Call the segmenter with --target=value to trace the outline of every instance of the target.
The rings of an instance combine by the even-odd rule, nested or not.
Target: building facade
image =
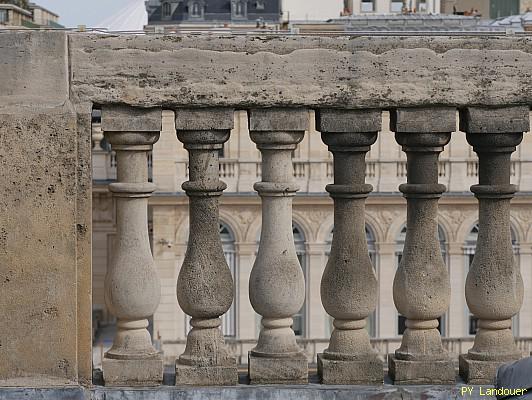
[[[223,333],[244,362],[246,351],[253,346],[260,329],[260,320],[249,302],[248,284],[261,233],[261,202],[252,185],[261,179],[261,161],[259,153],[249,136],[246,111],[237,111],[232,135],[221,151],[220,178],[229,185],[221,198],[220,217],[220,234],[225,255],[235,281],[235,301],[223,320]],[[152,320],[153,337],[160,340],[169,361],[182,352],[190,321],[177,304],[175,283],[186,252],[188,235],[188,200],[180,186],[188,179],[188,154],[176,138],[173,112],[163,112],[163,131],[150,160],[151,176],[158,189],[150,201],[151,245],[162,287],[161,303]],[[332,201],[324,189],[333,179],[332,158],[314,126],[314,112],[309,112],[311,127],[293,154],[294,175],[301,188],[294,201],[292,226],[297,255],[306,281],[306,299],[303,307],[294,319],[294,330],[302,340],[312,344],[312,354],[325,348],[331,332],[331,319],[323,309],[320,297],[320,281],[329,255],[333,229],[333,212]],[[366,179],[375,189],[366,202],[366,236],[371,259],[379,282],[379,299],[377,308],[366,324],[371,337],[388,343],[386,351],[394,350],[393,346],[398,346],[404,329],[404,319],[395,309],[392,296],[392,285],[396,269],[401,258],[406,230],[406,204],[397,187],[406,181],[406,157],[389,130],[389,118],[386,111],[383,115],[383,130],[367,157]],[[478,203],[468,188],[478,181],[478,158],[466,141],[465,134],[457,131],[441,156],[439,164],[439,180],[447,186],[448,191],[440,201],[438,237],[442,253],[451,278],[452,296],[450,307],[440,322],[440,331],[444,337],[472,341],[477,328],[475,319],[468,310],[463,290],[466,276],[474,254],[477,236]],[[95,123],[93,218],[93,295],[95,311],[103,325],[113,320],[105,308],[103,291],[104,277],[116,234],[114,206],[105,185],[114,179],[116,161]],[[532,218],[532,159],[530,135],[525,135],[524,143],[514,155],[511,172],[513,183],[520,185],[519,195],[513,200],[512,217],[512,236],[515,258],[520,267],[526,287],[532,285],[532,232],[529,228]],[[527,337],[532,328],[532,301],[525,299],[519,315],[512,321],[515,336]]]
[[[380,14],[387,13],[396,13],[409,12],[433,14],[439,14],[441,9],[441,0],[347,0],[347,14],[367,14],[376,13]]]
[[[258,0],[254,1],[240,0],[149,0],[145,3],[148,14],[148,26],[159,25],[181,26],[200,25],[232,24],[237,25],[255,25],[259,20],[260,23],[277,24],[281,21],[281,0]]]
[[[484,18],[494,19],[514,15],[522,14],[532,10],[532,0],[442,0],[441,11],[443,13],[450,14],[454,12],[463,13],[478,10],[478,13]]]
[[[23,28],[62,28],[63,26],[58,23],[59,16],[41,6],[34,3],[22,2],[13,2],[13,4],[7,2],[5,3],[0,3],[0,28],[14,28],[18,29]]]

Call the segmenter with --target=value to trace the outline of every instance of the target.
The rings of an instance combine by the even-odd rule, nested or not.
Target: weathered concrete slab
[[[196,37],[158,36],[104,36],[71,34],[69,38],[72,70],[72,94],[74,99],[106,104],[115,102],[147,107],[152,106],[184,107],[197,106],[263,107],[274,106],[299,106],[345,108],[368,108],[411,107],[436,105],[441,106],[532,104],[532,37],[513,38],[495,37],[488,38],[462,37],[458,38],[356,37],[347,38],[285,37],[217,37],[209,35]]]

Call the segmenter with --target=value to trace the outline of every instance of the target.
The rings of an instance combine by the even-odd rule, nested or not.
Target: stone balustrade
[[[219,319],[229,310],[236,292],[219,237],[218,203],[226,186],[219,173],[232,176],[231,167],[221,167],[218,152],[233,128],[233,109],[247,110],[250,136],[263,158],[254,188],[262,202],[262,228],[259,248],[249,281],[249,301],[261,319],[260,335],[248,355],[249,383],[308,383],[308,360],[292,329],[293,317],[305,302],[305,281],[294,247],[292,227],[292,200],[299,189],[296,180],[306,173],[306,166],[292,163],[292,154],[309,130],[308,110],[315,110],[317,128],[333,156],[332,180],[326,188],[334,202],[335,227],[330,257],[321,281],[321,302],[335,322],[326,349],[316,357],[322,383],[382,385],[385,365],[372,345],[364,324],[376,305],[377,279],[369,259],[364,228],[365,199],[371,193],[365,156],[380,134],[382,109],[391,111],[390,129],[407,157],[405,182],[397,187],[406,199],[407,223],[403,255],[392,286],[396,310],[407,319],[400,347],[387,357],[389,373],[395,384],[454,384],[455,366],[438,333],[438,320],[448,308],[452,292],[464,291],[470,310],[480,321],[473,347],[460,356],[459,374],[469,383],[490,383],[499,364],[522,357],[509,327],[523,300],[523,282],[514,262],[510,232],[510,200],[519,188],[511,184],[511,156],[530,127],[529,112],[532,101],[532,38],[496,37],[489,41],[475,38],[353,38],[255,37],[104,36],[43,32],[1,34],[0,47],[7,51],[0,72],[9,79],[0,81],[1,195],[0,263],[7,272],[0,297],[3,319],[0,328],[0,385],[24,385],[48,375],[53,383],[87,382],[91,380],[90,351],[90,211],[88,198],[92,107],[102,107],[102,131],[116,155],[117,180],[108,186],[116,200],[118,230],[112,265],[105,282],[106,303],[118,322],[113,344],[103,359],[103,377],[107,386],[158,386],[163,378],[163,355],[153,347],[147,321],[159,306],[160,286],[149,245],[146,200],[155,189],[148,176],[148,154],[160,134],[162,109],[174,110],[177,138],[189,153],[188,180],[182,186],[190,200],[188,248],[175,287],[180,308],[192,318],[184,352],[175,362],[175,385],[234,385],[238,383],[237,364],[222,336]],[[478,157],[478,184],[470,188],[479,201],[479,239],[465,288],[451,287],[437,239],[438,199],[447,189],[439,180],[446,172],[438,158],[456,130],[456,111],[460,110],[460,124]],[[51,337],[45,351],[29,352],[25,348],[38,348],[43,337]],[[24,172],[19,166],[32,163],[35,173]],[[29,301],[17,293],[33,293]],[[18,226],[24,225],[24,242]]]

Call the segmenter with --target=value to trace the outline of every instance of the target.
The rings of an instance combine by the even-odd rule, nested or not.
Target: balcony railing
[[[90,120],[92,107],[102,107],[101,128],[116,155],[117,179],[108,186],[115,200],[117,233],[105,281],[106,305],[118,321],[112,347],[103,355],[103,378],[107,386],[155,386],[163,381],[163,356],[153,344],[147,322],[159,307],[161,286],[151,252],[148,233],[148,199],[156,187],[149,179],[148,155],[161,133],[162,108],[174,111],[177,137],[189,154],[189,177],[182,186],[190,200],[188,248],[175,283],[179,306],[191,318],[186,347],[175,363],[175,385],[235,385],[238,381],[237,358],[229,351],[220,329],[221,319],[233,303],[234,287],[221,242],[219,228],[219,200],[227,186],[219,179],[239,176],[237,164],[220,162],[219,153],[234,127],[234,109],[247,110],[250,137],[262,154],[253,187],[262,204],[262,228],[257,258],[249,277],[249,302],[262,319],[258,341],[249,351],[248,376],[250,383],[308,383],[307,344],[297,341],[291,324],[304,303],[307,291],[293,242],[292,201],[299,188],[296,180],[309,176],[309,163],[292,161],[292,154],[309,130],[309,109],[316,112],[316,129],[334,157],[326,190],[334,201],[335,225],[330,254],[321,281],[321,301],[334,327],[325,349],[315,357],[320,381],[325,384],[382,384],[385,367],[365,330],[366,320],[376,308],[378,281],[368,255],[365,228],[365,201],[373,187],[365,182],[377,173],[364,161],[382,128],[382,110],[390,110],[390,128],[409,161],[398,165],[398,174],[406,180],[398,188],[406,199],[407,227],[402,256],[393,284],[393,304],[407,322],[399,347],[387,356],[388,373],[394,384],[455,384],[455,362],[438,330],[438,319],[448,310],[451,297],[465,294],[469,308],[479,322],[473,345],[459,348],[459,374],[469,383],[492,383],[499,365],[523,357],[511,332],[511,319],[520,311],[524,294],[523,280],[513,257],[510,229],[510,201],[519,188],[511,184],[511,157],[529,130],[532,99],[532,37],[494,37],[488,40],[471,37],[436,38],[358,37],[259,37],[79,35],[61,32],[1,33],[2,67],[0,131],[2,141],[0,262],[2,274],[0,339],[0,382],[14,387],[45,376],[60,384],[91,381],[91,297]],[[452,287],[436,235],[438,200],[446,188],[438,180],[448,174],[448,167],[438,159],[456,131],[456,111],[460,110],[460,127],[478,158],[466,171],[478,183],[471,188],[479,203],[479,236],[465,287]]]

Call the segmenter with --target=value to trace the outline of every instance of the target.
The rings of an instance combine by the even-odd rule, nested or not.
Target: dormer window
[[[241,19],[246,17],[247,15],[247,3],[246,1],[238,0],[233,0],[232,3],[232,15],[234,18]]]
[[[171,17],[171,4],[168,2],[164,2],[162,5],[162,16],[166,18]]]
[[[235,14],[238,16],[243,16],[244,14],[244,8],[242,2],[238,2],[236,3],[236,7]]]
[[[194,2],[192,5],[191,16],[196,17],[201,17],[201,7],[199,3],[198,2]]]

